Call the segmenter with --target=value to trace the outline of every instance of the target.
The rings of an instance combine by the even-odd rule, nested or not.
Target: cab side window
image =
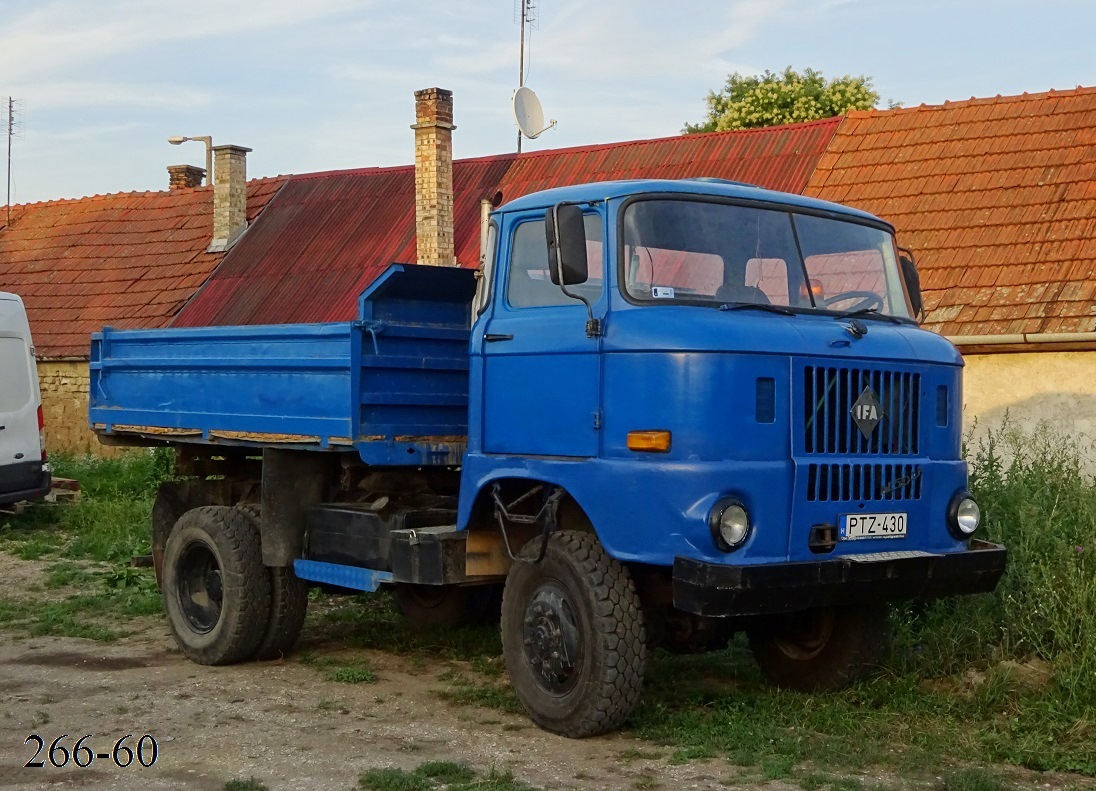
[[[580,302],[567,296],[550,278],[545,223],[543,219],[521,222],[515,229],[512,242],[507,290],[507,301],[511,307],[520,308],[571,305],[579,306]],[[574,292],[580,293],[593,303],[600,297],[603,286],[602,245],[602,228],[599,215],[589,214],[584,217],[587,244],[588,280],[582,284],[568,288]]]

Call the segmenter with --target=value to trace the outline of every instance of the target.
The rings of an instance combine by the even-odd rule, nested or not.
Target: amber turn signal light
[[[671,432],[664,430],[648,430],[644,431],[630,431],[627,436],[627,447],[633,451],[656,452],[669,452],[671,445]]]

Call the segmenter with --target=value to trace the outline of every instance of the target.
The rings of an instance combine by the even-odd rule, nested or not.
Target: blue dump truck
[[[501,613],[501,635],[509,680],[532,720],[546,730],[578,738],[619,728],[640,699],[648,650],[658,644],[685,652],[722,647],[734,632],[745,632],[762,671],[778,685],[805,690],[835,689],[872,670],[887,647],[888,602],[992,591],[1005,568],[1005,548],[974,538],[981,519],[961,456],[961,358],[950,342],[917,326],[921,298],[914,261],[897,247],[891,225],[852,208],[729,182],[696,179],[606,182],[550,190],[512,200],[486,217],[480,269],[394,264],[361,294],[358,320],[344,323],[122,331],[107,328],[92,337],[90,422],[104,444],[173,446],[178,478],[159,489],[152,519],[153,556],[169,625],[184,655],[203,665],[273,658],[291,649],[302,627],[309,584],[353,592],[391,588],[402,612],[416,624],[452,625]]]

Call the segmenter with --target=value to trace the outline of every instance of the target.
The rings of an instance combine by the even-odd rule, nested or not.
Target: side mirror
[[[588,267],[585,228],[582,209],[573,204],[559,204],[546,211],[546,231],[550,276],[553,284],[566,286],[584,283],[588,280]]]
[[[911,252],[901,248],[899,258],[902,273],[915,317],[920,317],[923,312],[923,303],[918,272]]]

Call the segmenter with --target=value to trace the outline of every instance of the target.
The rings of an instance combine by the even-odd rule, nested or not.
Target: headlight
[[[745,542],[750,530],[750,521],[748,512],[742,503],[734,499],[726,499],[717,502],[709,517],[709,526],[715,543],[720,550],[729,552],[738,548]]]
[[[949,505],[948,514],[948,527],[957,538],[964,539],[970,537],[979,527],[981,518],[979,506],[967,491],[963,490],[954,495]]]

